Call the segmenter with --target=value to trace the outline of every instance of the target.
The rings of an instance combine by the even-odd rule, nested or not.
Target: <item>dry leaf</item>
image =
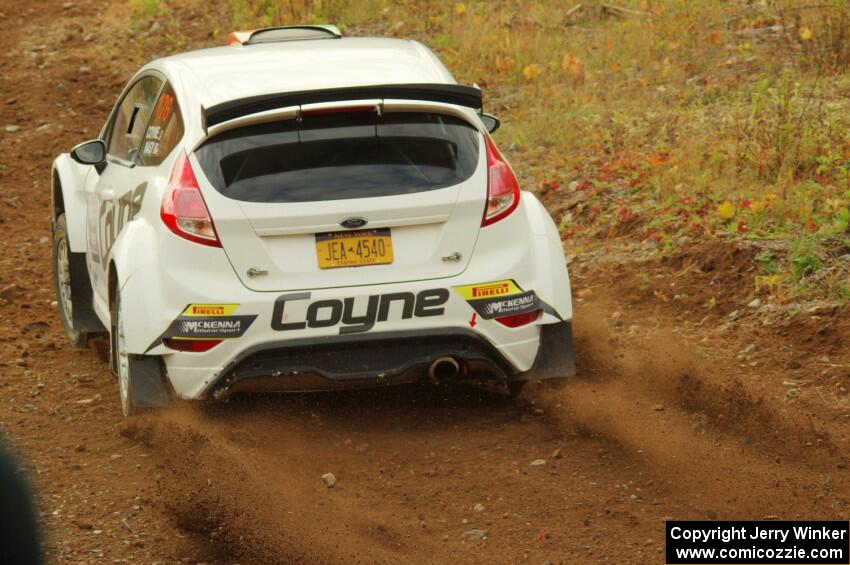
[[[524,66],[522,73],[526,81],[532,81],[543,72],[541,66],[535,63]]]

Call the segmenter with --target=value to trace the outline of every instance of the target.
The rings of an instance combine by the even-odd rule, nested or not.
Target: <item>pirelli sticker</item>
[[[523,292],[512,279],[475,285],[458,286],[453,288],[468,301],[473,301],[501,297],[518,294]]]
[[[229,316],[235,312],[239,305],[237,304],[189,304],[180,316],[189,317],[197,317],[210,316],[214,317]]]
[[[522,314],[539,310],[551,314],[560,319],[560,317],[554,309],[539,298],[533,290],[525,291],[513,280],[501,280],[485,283],[453,287],[483,319],[491,319],[504,316]]]
[[[163,339],[230,339],[242,337],[257,317],[257,315],[236,315],[239,304],[189,304],[179,316],[173,320],[165,332],[147,349],[149,350],[161,343]]]

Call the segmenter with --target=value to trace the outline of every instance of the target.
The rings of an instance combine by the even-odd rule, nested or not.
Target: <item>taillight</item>
[[[185,352],[193,352],[198,353],[208,351],[223,341],[219,339],[206,340],[165,338],[163,342],[168,348]]]
[[[488,169],[488,188],[487,205],[481,227],[492,224],[508,216],[518,205],[520,196],[518,183],[515,176],[501,154],[496,147],[489,135],[485,135]]]
[[[536,310],[531,312],[495,318],[496,321],[510,328],[514,328],[526,325],[532,323],[537,320],[540,314],[541,310]]]
[[[193,242],[215,247],[221,247],[213,221],[207,208],[202,194],[189,160],[185,153],[181,152],[176,161],[161,204],[161,217],[166,226],[177,235]]]

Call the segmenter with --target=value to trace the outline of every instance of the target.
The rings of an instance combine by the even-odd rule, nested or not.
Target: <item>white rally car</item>
[[[483,113],[480,89],[459,85],[432,52],[417,42],[382,38],[342,38],[334,26],[295,26],[232,34],[228,45],[158,59],[139,70],[124,90],[97,139],[81,144],[55,160],[52,173],[54,267],[59,308],[67,336],[80,347],[91,333],[109,332],[112,370],[117,375],[124,414],[177,399],[219,398],[243,390],[289,391],[371,386],[420,380],[495,379],[515,393],[529,379],[566,377],[574,373],[570,287],[558,229],[535,196],[520,190],[513,172],[491,138],[499,120]]]

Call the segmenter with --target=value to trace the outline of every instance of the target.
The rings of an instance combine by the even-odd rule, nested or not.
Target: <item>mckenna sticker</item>
[[[229,339],[242,337],[257,317],[257,315],[233,315],[239,304],[189,304],[184,310],[169,326],[165,331],[148,349],[152,348],[160,344],[163,339]]]
[[[529,291],[518,295],[514,295],[505,298],[485,299],[473,301],[471,304],[479,313],[483,318],[489,318],[523,313],[535,310],[540,309],[540,302],[533,291]]]
[[[536,310],[542,310],[560,319],[560,317],[554,309],[539,298],[534,291],[524,291],[512,280],[502,280],[482,284],[458,286],[454,288],[483,319],[489,319],[532,312]]]

